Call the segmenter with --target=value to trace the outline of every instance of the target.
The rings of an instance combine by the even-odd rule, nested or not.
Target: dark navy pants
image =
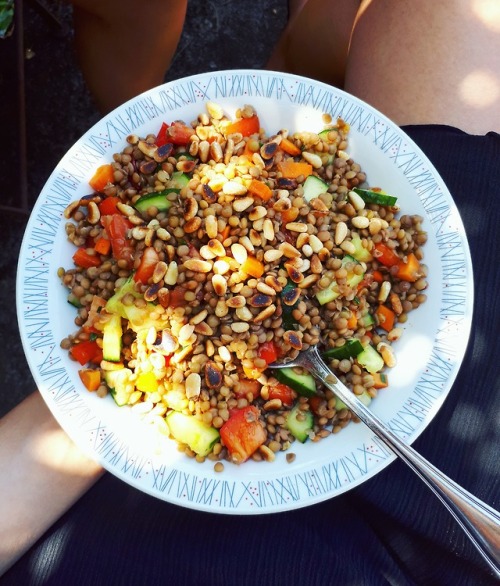
[[[235,517],[196,512],[163,502],[142,493],[107,474],[66,514],[0,580],[2,585],[202,585],[275,586],[426,585],[481,586],[495,583],[482,561],[446,509],[403,463],[396,461],[374,478],[342,496],[305,509],[272,515]],[[404,128],[433,162],[452,193],[464,222],[472,254],[475,282],[475,301],[472,333],[465,360],[453,388],[436,417],[414,445],[430,461],[471,492],[499,510],[499,445],[500,284],[498,271],[500,247],[500,136],[492,133],[478,138],[446,126]]]

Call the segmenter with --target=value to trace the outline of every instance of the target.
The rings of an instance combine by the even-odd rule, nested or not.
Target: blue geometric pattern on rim
[[[57,277],[51,273],[50,259],[63,224],[63,211],[100,160],[122,146],[125,138],[148,122],[168,118],[169,113],[185,106],[228,98],[242,98],[250,104],[252,97],[264,97],[314,109],[343,119],[387,156],[419,197],[436,237],[442,270],[440,321],[426,367],[404,403],[387,423],[396,434],[413,441],[437,411],[456,376],[468,339],[472,309],[472,270],[467,243],[460,218],[452,200],[437,173],[418,147],[382,115],[365,104],[334,88],[300,77],[260,71],[228,71],[194,76],[164,85],[138,97],[109,115],[88,132],[66,155],[50,177],[32,213],[23,242],[18,269],[18,316],[23,343],[30,367],[46,401],[56,417],[71,435],[77,434],[80,446],[85,441],[91,453],[109,470],[145,491],[185,506],[225,513],[266,513],[312,504],[355,486],[387,465],[394,457],[375,436],[339,458],[325,462],[317,468],[264,480],[228,480],[222,475],[189,472],[137,453],[92,411],[70,373],[49,319],[49,283]]]

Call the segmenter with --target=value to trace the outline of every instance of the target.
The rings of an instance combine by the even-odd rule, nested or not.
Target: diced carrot
[[[384,305],[380,304],[375,312],[379,326],[388,332],[392,330],[394,327],[396,315],[391,309]]]
[[[389,382],[388,381],[388,377],[386,374],[382,373],[373,373],[372,376],[374,380],[374,384],[373,387],[377,389],[379,389],[388,387]]]
[[[256,179],[252,179],[248,187],[248,191],[254,195],[258,196],[262,201],[266,202],[272,197],[273,193],[271,189],[267,184],[262,181]]]
[[[223,243],[229,236],[231,227],[228,225],[226,225],[222,231],[221,233],[222,241]]]
[[[263,263],[254,257],[248,256],[244,263],[241,266],[241,270],[245,273],[255,278],[259,278],[263,275],[264,271],[264,267]]]
[[[111,164],[106,164],[99,167],[98,168],[92,178],[90,179],[89,184],[95,192],[102,192],[109,184],[114,182],[114,170]]]
[[[281,220],[283,227],[287,224],[296,220],[299,214],[299,208],[293,206],[287,210],[282,211],[281,214]]]
[[[185,298],[186,289],[181,286],[177,286],[170,291],[169,307],[176,308],[185,306],[186,303]]]
[[[414,253],[409,253],[407,256],[407,262],[399,262],[399,268],[396,276],[404,281],[413,282],[417,281],[422,275],[422,270],[419,262]]]
[[[382,283],[384,279],[383,276],[382,272],[377,270],[374,270],[372,274],[373,276],[373,280],[379,283]]]
[[[226,136],[232,134],[236,133],[240,133],[242,136],[247,137],[260,132],[260,123],[259,119],[257,115],[254,115],[248,118],[241,118],[232,122],[231,122],[224,127],[223,130]]]
[[[286,138],[283,138],[279,146],[285,152],[293,156],[296,156],[301,154],[301,149],[297,146],[290,140]]]
[[[104,237],[99,237],[96,242],[95,245],[95,250],[98,254],[107,255],[109,254],[111,248],[111,244],[110,240]]]
[[[354,330],[357,324],[357,317],[355,313],[353,312],[351,312],[351,316],[348,318],[347,323],[347,328],[353,330]]]
[[[300,176],[306,177],[312,174],[313,169],[311,164],[301,161],[297,162],[293,160],[289,159],[284,159],[277,164],[279,170],[284,178],[296,178]]]
[[[99,387],[101,383],[101,375],[99,370],[93,369],[82,369],[78,371],[78,373],[80,378],[85,387],[89,391],[96,391]]]
[[[223,444],[227,447],[232,460],[236,463],[241,463],[247,460],[267,439],[267,432],[260,422],[260,413],[257,407],[250,405],[234,412],[221,428],[220,433]]]
[[[80,267],[85,268],[96,267],[101,265],[101,260],[99,256],[95,254],[91,254],[87,249],[82,247],[77,250],[72,257],[74,264]]]

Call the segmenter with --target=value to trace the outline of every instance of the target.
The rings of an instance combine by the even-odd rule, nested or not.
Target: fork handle
[[[348,389],[325,364],[316,348],[315,349],[304,354],[301,364],[339,397],[360,420],[364,423],[426,483],[448,509],[494,572],[500,578],[500,513],[467,491],[444,474],[395,434]]]

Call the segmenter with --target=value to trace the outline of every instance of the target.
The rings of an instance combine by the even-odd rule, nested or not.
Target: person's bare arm
[[[500,13],[497,0],[421,0],[417,2],[402,0],[364,0],[354,28],[347,67],[345,89],[376,107],[398,124],[448,124],[472,133],[482,134],[494,130],[500,132]]]
[[[177,47],[183,28],[187,4],[187,0],[149,0],[145,2],[136,2],[132,0],[74,0],[75,47],[82,71],[88,87],[101,111],[106,113],[131,98],[162,83]]]
[[[361,0],[297,0],[290,3],[289,21],[267,64],[268,69],[293,73],[316,79],[339,87],[343,86],[352,28]]]
[[[0,576],[4,573],[58,518],[92,486],[102,473],[102,468],[82,453],[59,426],[51,414],[38,391],[27,398],[0,420],[0,523]]]

